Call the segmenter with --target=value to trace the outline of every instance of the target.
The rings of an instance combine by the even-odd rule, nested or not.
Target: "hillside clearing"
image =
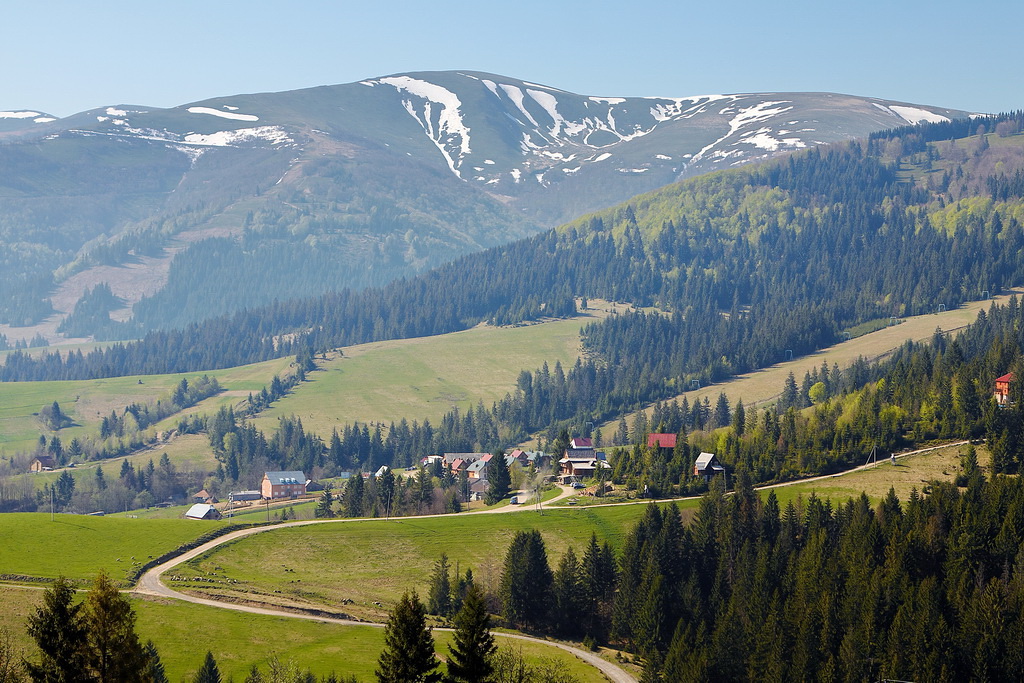
[[[329,355],[327,360],[318,362],[320,370],[307,374],[307,380],[253,421],[258,428],[268,430],[275,428],[279,417],[293,415],[302,419],[304,428],[327,438],[334,428],[341,428],[347,423],[386,423],[402,419],[435,422],[454,407],[464,411],[481,401],[487,406],[514,390],[519,373],[560,362],[565,366],[572,365],[580,353],[579,329],[603,312],[594,311],[592,315],[516,327],[479,326],[469,330],[438,336],[370,343],[344,348],[343,356]]]
[[[974,321],[979,311],[990,308],[993,304],[991,300],[968,302],[959,308],[932,314],[902,318],[900,323],[831,346],[809,355],[783,362],[715,384],[680,393],[673,399],[681,402],[685,397],[691,406],[695,401],[707,399],[713,406],[720,392],[725,394],[733,407],[741,399],[746,408],[773,403],[782,390],[788,375],[791,371],[799,384],[805,374],[827,363],[830,369],[835,363],[842,369],[862,357],[870,361],[880,359],[909,341],[920,341],[928,339],[939,329],[946,333],[954,333]],[[994,298],[994,302],[1004,305],[1011,296],[1024,294],[1024,289],[1014,289],[1006,294]],[[613,434],[618,421],[610,421],[600,426],[605,435]],[[647,410],[649,416],[653,412],[650,406]],[[625,417],[630,421],[634,413]]]

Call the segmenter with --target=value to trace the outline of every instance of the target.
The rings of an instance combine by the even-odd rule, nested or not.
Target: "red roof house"
[[[995,379],[995,388],[993,395],[996,401],[1000,405],[1007,405],[1009,402],[1010,383],[1014,380],[1014,374],[1011,372]]]
[[[648,435],[647,447],[654,447],[668,449],[675,449],[677,442],[677,435],[669,433],[653,433]]]

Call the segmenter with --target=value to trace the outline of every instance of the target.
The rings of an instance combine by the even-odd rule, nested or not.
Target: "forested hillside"
[[[802,354],[841,337],[846,328],[868,320],[948,308],[1023,280],[1024,206],[1013,192],[1013,174],[1024,166],[1020,134],[989,134],[955,142],[928,142],[929,138],[961,133],[950,123],[879,134],[869,141],[814,150],[754,169],[715,174],[675,185],[552,232],[462,259],[419,277],[381,288],[278,303],[174,331],[152,333],[142,341],[61,361],[55,355],[35,361],[17,353],[9,356],[0,376],[4,380],[48,379],[221,368],[292,353],[298,348],[328,348],[367,341],[443,333],[489,320],[499,325],[575,311],[574,297],[599,297],[659,308],[660,312],[620,316],[587,330],[588,348],[635,389],[610,401],[634,404],[691,379],[714,379],[779,360],[787,349]],[[1018,127],[1021,115],[971,123],[991,130],[1005,122]],[[994,201],[990,186],[1003,198]]]

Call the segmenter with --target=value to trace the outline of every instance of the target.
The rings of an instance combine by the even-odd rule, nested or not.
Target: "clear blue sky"
[[[590,95],[622,96],[784,91],[832,91],[987,112],[1024,108],[1024,58],[1021,53],[1024,1],[998,0],[984,4],[898,0],[759,2],[691,2],[536,0],[498,2],[493,0],[361,1],[240,2],[213,0],[164,3],[53,1],[7,3],[0,28],[0,110],[32,108],[60,116],[113,103],[168,107],[219,95],[282,90],[346,82],[403,71],[466,69],[494,72]]]

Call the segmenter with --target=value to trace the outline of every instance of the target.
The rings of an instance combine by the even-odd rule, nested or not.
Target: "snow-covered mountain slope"
[[[133,258],[195,259],[192,269],[234,268],[236,274],[211,284],[210,312],[349,285],[376,284],[468,252],[515,239],[689,176],[920,121],[963,117],[968,113],[931,106],[827,93],[778,93],[649,97],[590,96],[494,74],[450,71],[396,74],[353,83],[285,92],[225,96],[165,109],[133,105],[113,105],[58,119],[38,111],[0,109],[0,247],[14,245],[0,275],[0,293],[17,290],[19,282],[33,281],[35,302],[52,272],[59,301],[74,302],[93,268],[128,263]],[[322,271],[309,267],[298,277],[281,278],[277,292],[268,292],[272,278],[246,284],[238,276],[250,262],[262,269],[277,267],[273,257],[258,258],[261,249],[292,256],[290,267],[323,259]],[[27,300],[0,308],[0,322],[38,319],[45,309]],[[239,254],[227,254],[219,241],[216,256],[196,257],[194,249],[211,249],[209,236],[235,240]],[[186,268],[163,264],[149,293]],[[139,287],[110,285],[129,306],[139,301]]]

